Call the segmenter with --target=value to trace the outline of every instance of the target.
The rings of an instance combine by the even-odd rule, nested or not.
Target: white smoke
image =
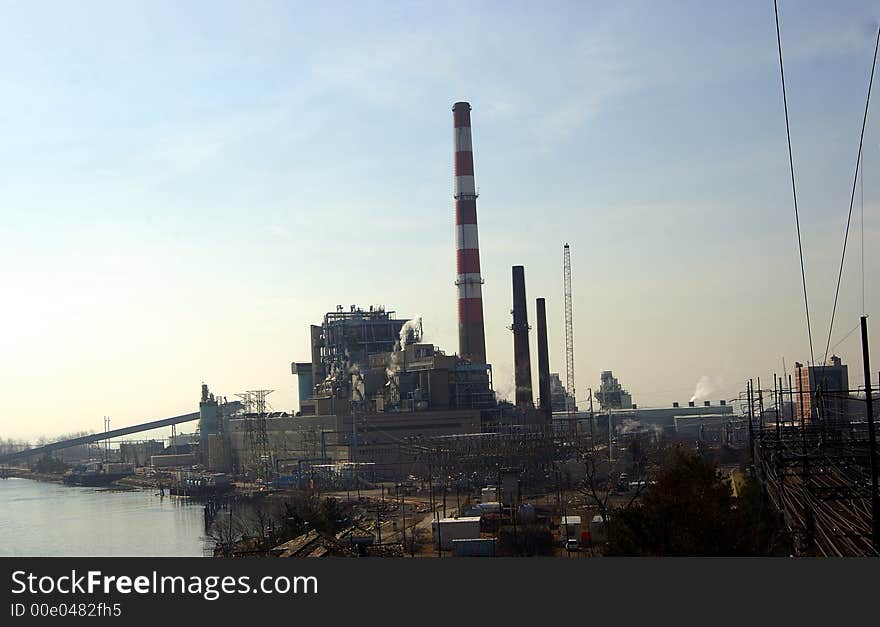
[[[494,381],[494,387],[498,400],[504,400],[512,402],[515,400],[516,387],[513,378],[512,372],[507,376],[497,376]]]
[[[617,428],[618,432],[622,435],[644,433],[653,433],[655,437],[659,438],[663,432],[662,428],[658,425],[654,424],[643,424],[642,422],[625,417]]]
[[[394,349],[389,356],[389,362],[386,368],[386,375],[387,379],[386,386],[390,385],[396,375],[401,368],[401,362],[403,354],[396,340]]]
[[[407,321],[401,328],[399,333],[400,341],[400,350],[405,350],[410,332],[411,332],[416,342],[421,341],[422,325],[422,319],[420,315],[415,318]]]
[[[636,431],[640,430],[642,427],[641,423],[635,420],[628,418],[624,418],[622,422],[618,428],[621,434],[627,434]]]
[[[708,375],[702,375],[698,381],[693,395],[688,402],[694,402],[698,400],[707,400],[720,389],[722,382],[721,377],[712,377]]]

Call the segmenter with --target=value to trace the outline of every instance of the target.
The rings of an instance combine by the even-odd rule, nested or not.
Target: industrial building
[[[730,413],[706,413],[694,415],[677,415],[673,417],[675,438],[680,439],[722,445],[742,445],[748,443],[748,436],[747,421]]]
[[[613,374],[611,370],[602,371],[600,378],[600,386],[595,395],[602,410],[611,409],[628,409],[633,407],[632,398],[628,391],[622,388],[618,380]]]
[[[837,355],[832,355],[827,364],[804,366],[799,363],[795,363],[797,392],[798,420],[808,423],[821,419],[828,421],[838,421],[847,416],[849,387],[848,369]]]
[[[575,400],[563,384],[558,373],[550,373],[549,381],[551,398],[552,410],[554,413],[561,412],[565,412],[570,402],[576,412],[577,410]]]
[[[610,416],[613,429],[617,432],[640,428],[653,430],[668,436],[675,436],[677,420],[681,425],[694,423],[684,422],[688,419],[706,417],[707,419],[728,421],[736,418],[732,406],[721,400],[716,406],[705,400],[703,405],[690,404],[686,407],[681,407],[679,403],[675,403],[670,407],[646,407],[606,410],[596,413],[591,416],[590,412],[578,412],[573,416],[580,426],[581,431],[589,431],[592,417],[594,428],[608,429],[608,416]],[[554,420],[563,420],[567,417],[563,414],[555,414]]]
[[[491,423],[498,412],[492,384],[492,370],[489,364],[474,363],[457,355],[449,355],[433,344],[420,342],[422,331],[421,320],[399,319],[382,307],[360,308],[352,306],[349,311],[328,312],[322,325],[311,326],[312,363],[292,363],[292,372],[297,376],[301,400],[299,414],[247,415],[231,417],[227,425],[232,463],[243,467],[267,457],[276,471],[286,459],[315,464],[355,462],[371,464],[371,472],[380,476],[397,475],[401,463],[412,460],[413,441],[444,435],[481,432],[484,423]],[[255,453],[247,452],[262,442],[266,445]],[[311,393],[304,392],[310,382]]]
[[[420,342],[422,332],[421,321],[395,319],[392,313],[378,306],[366,311],[353,306],[350,312],[327,313],[322,326],[312,326],[312,358],[311,369],[296,363],[291,368],[298,378],[301,398],[300,412],[302,416],[348,416],[353,413],[414,412],[429,410],[486,409],[494,407],[495,399],[491,383],[491,366],[483,363],[473,363],[457,355],[448,355],[434,345]],[[314,381],[311,394],[304,395],[303,390],[310,380]]]
[[[161,454],[165,447],[163,441],[151,440],[146,441],[128,442],[121,442],[119,445],[119,453],[120,461],[140,466],[148,465],[152,456]]]

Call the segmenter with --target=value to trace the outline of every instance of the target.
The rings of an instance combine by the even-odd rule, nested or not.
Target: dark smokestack
[[[524,266],[513,266],[512,270],[513,292],[513,323],[511,327],[514,335],[514,361],[516,392],[516,406],[522,406],[533,404],[529,341],[528,336],[529,327],[527,316]]]
[[[550,371],[546,315],[545,298],[536,298],[537,338],[539,389],[540,410],[548,425],[552,423],[552,402],[550,388]]]
[[[486,364],[486,355],[481,286],[483,282],[481,275],[476,210],[477,193],[475,184],[470,112],[471,108],[468,102],[456,102],[453,107],[454,133],[454,169],[455,179],[454,194],[456,214],[456,239],[459,335],[459,354],[474,363]]]

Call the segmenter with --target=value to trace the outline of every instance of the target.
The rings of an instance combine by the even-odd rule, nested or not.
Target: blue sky
[[[771,1],[733,3],[678,2],[574,3],[464,3],[124,2],[44,3],[0,2],[0,74],[5,78],[0,120],[0,276],[8,297],[0,321],[0,388],[8,406],[0,419],[0,434],[21,437],[100,427],[106,413],[117,426],[192,410],[203,379],[222,395],[263,386],[277,390],[270,399],[278,410],[296,406],[289,361],[308,358],[308,326],[337,304],[384,304],[406,316],[423,315],[428,340],[456,351],[451,106],[458,99],[472,102],[488,350],[500,391],[511,388],[510,265],[525,264],[528,298],[547,297],[552,370],[563,370],[562,243],[571,242],[574,267],[577,397],[611,368],[641,405],[687,400],[703,374],[717,381],[717,398],[734,396],[748,376],[773,376],[782,359],[808,361]],[[782,31],[816,351],[824,348],[879,10],[875,2],[795,2],[781,1]],[[866,273],[877,274],[879,140],[875,98],[865,141]],[[835,338],[856,326],[861,309],[857,229],[850,244]],[[861,354],[854,334],[836,351],[856,365]],[[867,311],[879,304],[868,282]]]

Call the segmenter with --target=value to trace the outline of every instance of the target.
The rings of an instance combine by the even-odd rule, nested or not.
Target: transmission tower
[[[564,280],[565,314],[566,361],[566,384],[569,394],[566,398],[566,407],[570,428],[574,413],[575,403],[575,386],[574,363],[572,307],[571,263],[569,243],[565,243],[564,248]]]
[[[250,460],[252,469],[256,472],[257,477],[266,481],[270,480],[272,476],[273,466],[267,430],[267,416],[269,409],[266,397],[274,390],[251,390],[237,395],[244,401],[245,413],[245,429],[250,451]]]

